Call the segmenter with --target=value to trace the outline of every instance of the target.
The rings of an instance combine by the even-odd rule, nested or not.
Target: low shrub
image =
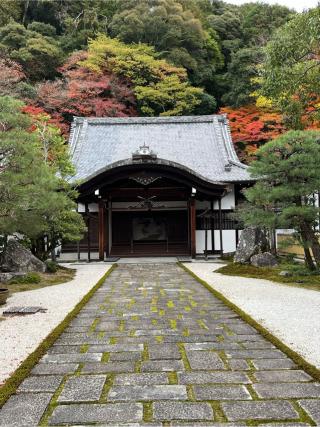
[[[59,268],[57,263],[51,260],[48,260],[45,262],[46,266],[46,272],[51,273],[56,273],[58,271],[58,267]]]
[[[34,272],[30,272],[28,273],[27,273],[23,276],[19,276],[12,279],[10,281],[11,284],[33,284],[40,283],[41,281],[41,277],[38,273]]]

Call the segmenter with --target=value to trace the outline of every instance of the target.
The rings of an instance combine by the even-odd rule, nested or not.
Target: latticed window
[[[201,216],[201,213],[206,211],[197,211],[196,228],[198,230],[219,230],[220,228],[219,211],[211,211],[209,218],[207,215]],[[238,229],[242,228],[240,223],[233,216],[234,211],[230,210],[221,210],[221,220],[222,230],[231,230]]]

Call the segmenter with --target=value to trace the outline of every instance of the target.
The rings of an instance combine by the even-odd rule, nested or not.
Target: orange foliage
[[[130,84],[124,79],[120,79],[112,73],[106,72],[100,74],[92,71],[80,65],[79,62],[87,58],[87,52],[76,52],[69,57],[63,66],[58,69],[61,74],[61,78],[55,80],[42,83],[38,86],[36,104],[41,107],[63,126],[63,133],[67,136],[70,124],[74,116],[95,117],[123,117],[136,115],[135,104],[136,101],[131,89]]]
[[[275,138],[286,130],[283,123],[281,115],[275,112],[269,110],[257,108],[254,104],[237,108],[225,107],[220,110],[220,113],[226,114],[229,121],[233,140],[240,159],[247,162],[253,159],[255,153],[259,146],[270,140]]]

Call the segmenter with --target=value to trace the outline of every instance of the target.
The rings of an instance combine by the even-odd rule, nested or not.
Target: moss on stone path
[[[200,281],[175,264],[121,264],[96,290],[72,319],[68,327],[55,341],[51,340],[32,362],[37,362],[33,370],[30,360],[28,376],[19,387],[17,395],[11,397],[0,411],[0,425],[9,425],[19,416],[21,423],[44,426],[51,425],[95,425],[112,423],[144,426],[148,424],[170,426],[186,422],[192,425],[212,425],[216,422],[238,425],[255,425],[272,422],[291,425],[297,423],[316,425],[318,415],[312,404],[320,401],[320,385],[293,362],[284,352],[277,348],[246,321],[244,316],[206,286],[205,282]]]

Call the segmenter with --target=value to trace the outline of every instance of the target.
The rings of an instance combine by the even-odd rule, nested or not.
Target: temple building
[[[101,260],[116,256],[192,256],[234,252],[239,236],[239,226],[231,214],[242,196],[241,189],[249,184],[251,180],[246,166],[240,162],[234,149],[227,120],[224,115],[205,116],[106,118],[75,118],[70,135],[70,147],[72,159],[76,172],[71,181],[79,190],[78,211],[83,214],[88,228],[85,238],[77,245],[65,244],[61,251],[78,251],[78,256],[84,252],[89,256],[97,251]]]

